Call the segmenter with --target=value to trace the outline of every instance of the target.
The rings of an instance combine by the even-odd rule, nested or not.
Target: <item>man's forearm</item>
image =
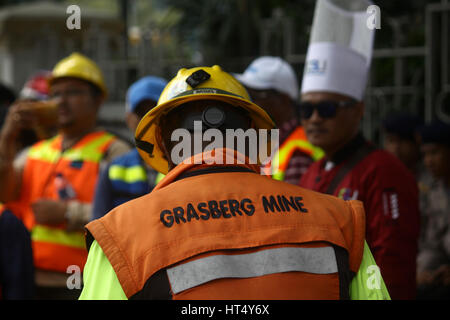
[[[19,193],[18,190],[20,187],[20,182],[18,178],[19,174],[15,170],[13,162],[16,155],[16,149],[15,145],[7,142],[5,138],[0,136],[0,199],[1,202],[9,202],[15,200],[18,196]]]
[[[15,182],[15,178],[14,169],[12,164],[6,163],[2,160],[0,160],[0,202],[6,203],[15,200],[15,188],[16,190]]]
[[[18,102],[8,108],[8,112],[0,132],[0,201],[6,202],[16,200],[20,194],[21,180],[21,169],[14,168],[14,162],[17,155],[23,146],[21,145],[19,137],[22,130],[35,128],[36,120],[34,109],[30,107],[30,104],[26,102]]]

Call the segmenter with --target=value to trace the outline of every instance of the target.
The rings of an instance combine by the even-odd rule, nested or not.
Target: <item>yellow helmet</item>
[[[76,52],[58,62],[52,71],[52,75],[50,79],[50,85],[57,79],[67,77],[71,77],[76,78],[87,81],[93,84],[99,88],[103,94],[103,96],[107,96],[107,91],[102,72],[96,64],[90,59],[83,55]]]
[[[248,94],[244,87],[232,76],[228,73],[223,71],[219,66],[215,65],[212,67],[199,67],[188,69],[180,69],[177,74],[167,85],[161,94],[156,107],[149,111],[141,120],[136,130],[135,135],[136,145],[139,152],[144,161],[156,170],[166,175],[169,169],[167,158],[165,158],[161,147],[158,143],[157,135],[157,131],[160,125],[160,119],[173,109],[185,103],[192,101],[209,99],[218,100],[236,105],[247,110],[257,129],[271,129],[276,126],[270,117],[262,108],[251,102]]]

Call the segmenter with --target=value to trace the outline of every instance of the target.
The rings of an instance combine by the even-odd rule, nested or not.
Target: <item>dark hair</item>
[[[8,106],[13,103],[16,99],[16,95],[13,90],[8,87],[5,85],[0,83],[0,103],[3,105],[8,105]]]
[[[415,141],[416,132],[419,127],[423,125],[423,120],[419,117],[411,114],[403,113],[398,113],[389,116],[385,118],[382,124],[385,131],[388,133],[397,135],[403,139]]]
[[[102,96],[103,94],[102,90],[97,86],[94,84],[90,82],[86,81],[87,84],[88,82],[91,92],[91,93],[94,98],[98,98]]]
[[[421,138],[421,143],[436,143],[444,145],[450,148],[450,124],[448,124],[438,120],[437,120],[427,125],[421,126],[418,130],[419,134]]]
[[[219,106],[226,114],[226,120],[222,126],[216,128],[224,134],[226,133],[226,129],[241,129],[246,130],[251,127],[251,119],[247,111],[242,108],[217,100],[207,99],[188,102],[170,111],[164,116],[161,119],[160,125],[162,138],[166,146],[170,149],[174,146],[170,140],[172,132],[176,129],[181,128],[189,129],[188,128],[186,119],[192,121],[199,120],[203,122],[203,129],[208,129],[208,127],[202,120],[202,112],[210,106]]]
[[[9,88],[3,84],[0,83],[0,127],[4,126],[3,125],[4,120],[8,111],[8,107],[16,100],[16,96],[12,89]]]

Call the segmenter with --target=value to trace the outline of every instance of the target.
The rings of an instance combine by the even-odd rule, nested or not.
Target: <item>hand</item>
[[[420,285],[426,285],[439,284],[450,285],[450,265],[443,265],[438,268],[438,269],[430,271],[426,271],[422,272],[419,274],[417,274],[417,283]]]
[[[26,128],[32,128],[36,120],[34,115],[29,106],[29,103],[20,102],[9,107],[5,120],[0,132],[0,163],[4,166],[10,166],[20,148],[22,147],[18,138],[21,131]]]
[[[435,272],[435,277],[437,281],[435,281],[443,284],[447,286],[450,286],[450,265],[441,265]]]
[[[4,135],[6,139],[16,138],[19,132],[24,129],[33,129],[36,125],[37,120],[35,112],[33,106],[33,102],[28,102],[20,101],[10,106],[2,129],[2,135]]]
[[[55,200],[45,199],[41,199],[36,202],[32,203],[31,207],[34,213],[35,218],[36,222],[40,224],[55,225],[59,225],[65,222],[65,214],[67,210],[67,206],[66,202]]]
[[[420,285],[428,285],[432,283],[433,281],[433,273],[429,271],[424,271],[417,274],[417,284]]]

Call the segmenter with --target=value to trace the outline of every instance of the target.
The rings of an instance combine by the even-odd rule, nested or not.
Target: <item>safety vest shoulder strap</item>
[[[76,160],[81,160],[85,161],[98,162],[102,159],[106,149],[114,141],[115,136],[109,133],[102,131],[89,134],[73,147],[62,153],[61,152],[62,135],[58,135],[50,139],[42,141],[34,145],[29,151],[28,158],[51,163],[55,163],[61,158],[71,161]]]
[[[311,156],[315,161],[319,160],[324,154],[323,150],[311,144],[308,140],[304,131],[303,127],[299,126],[288,138],[282,145],[281,149],[285,149],[289,150],[293,148],[296,148],[300,149]]]
[[[284,180],[284,174],[286,170],[290,160],[295,150],[299,150],[308,155],[315,161],[316,161],[322,158],[324,154],[323,150],[313,145],[308,141],[305,133],[303,127],[299,126],[294,130],[288,138],[284,141],[280,147],[276,152],[273,158],[271,168],[273,178],[277,180]]]
[[[283,143],[279,149],[283,151],[283,155],[288,155],[292,149],[299,149],[308,154],[316,161],[322,157],[324,153],[321,149],[313,145],[309,142],[307,138],[303,127],[299,125]]]
[[[68,160],[76,160],[81,159],[85,161],[100,162],[110,144],[116,139],[114,135],[103,131],[95,132],[85,137],[81,142],[65,152],[62,157]]]
[[[38,159],[47,162],[53,163],[57,161],[60,156],[61,134],[54,137],[46,140],[41,141],[37,143],[31,147],[28,153],[28,159]]]

